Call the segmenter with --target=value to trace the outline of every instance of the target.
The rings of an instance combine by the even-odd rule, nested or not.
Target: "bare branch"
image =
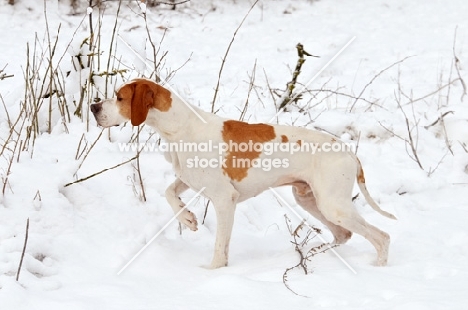
[[[409,140],[406,140],[407,144],[411,147],[411,151],[414,157],[413,158],[418,165],[423,171],[424,169],[419,158],[417,150],[417,141],[419,140],[413,138],[413,135],[409,120],[401,105],[399,101],[397,101],[398,105],[398,106],[404,117]],[[417,128],[417,125],[414,126]]]
[[[299,254],[300,260],[295,266],[287,268],[283,274],[283,282],[287,289],[299,296],[310,298],[309,296],[305,296],[297,293],[289,286],[288,281],[288,273],[293,270],[297,268],[301,268],[304,272],[305,276],[311,272],[307,265],[315,255],[325,252],[339,245],[331,245],[328,243],[323,243],[317,246],[312,247],[308,250],[305,250],[306,245],[319,234],[321,234],[321,230],[315,227],[306,224],[304,219],[295,229],[292,228],[291,221],[286,214],[284,216],[288,230],[293,239],[291,242],[295,247],[295,251]],[[304,227],[307,227],[304,237],[300,237],[299,233],[302,231]]]
[[[298,103],[296,102],[301,99],[301,94],[293,96],[293,92],[295,88],[297,83],[297,79],[301,72],[302,66],[305,61],[306,60],[304,56],[320,57],[319,56],[315,56],[305,51],[303,45],[299,42],[296,47],[298,54],[298,58],[295,69],[293,73],[293,76],[291,81],[287,83],[286,91],[284,93],[281,99],[280,106],[279,104],[278,110],[282,109],[288,104],[292,102]]]
[[[212,100],[212,104],[211,111],[213,113],[215,113],[215,104],[219,88],[221,77],[224,67],[226,60],[232,45],[238,32],[254,7],[255,7],[259,0],[256,0],[252,5],[246,14],[237,28],[233,34],[232,38],[227,48],[224,56],[222,59],[222,61],[218,75],[217,86],[216,84],[214,96]]]
[[[357,97],[351,106],[349,110],[349,112],[352,112],[357,102],[361,97],[369,86],[381,75],[388,70],[397,65],[403,62],[413,56],[408,56],[398,61],[383,69],[378,73],[366,84]]]
[[[132,161],[138,157],[140,153],[136,153],[138,154],[128,160],[116,165],[109,168],[104,169],[98,172],[92,174],[84,178],[79,179],[76,181],[65,184],[64,187],[67,187],[74,184],[80,183],[105,172],[119,167],[128,163]]]
[[[0,69],[0,80],[2,80],[13,77],[15,76],[11,74],[8,74],[4,73],[4,68],[5,70],[6,66],[2,69]]]
[[[251,76],[249,76],[249,87],[247,95],[246,101],[239,117],[239,121],[243,121],[248,108],[249,103],[250,95],[255,86],[256,69],[257,61],[258,60],[255,60]]]
[[[449,114],[453,114],[455,112],[451,111],[446,111],[448,112],[443,113],[439,118],[432,123],[426,126],[424,126],[425,129],[429,129],[431,127],[435,125],[439,122],[443,122],[443,118],[447,115]]]
[[[19,279],[20,273],[22,266],[25,253],[28,239],[29,229],[29,218],[27,219],[26,230],[24,244],[20,261],[16,277],[16,281],[20,280]]]

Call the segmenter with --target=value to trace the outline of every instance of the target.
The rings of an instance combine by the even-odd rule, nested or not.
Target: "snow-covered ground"
[[[174,180],[173,172],[161,153],[142,152],[140,165],[147,201],[141,201],[141,189],[134,165],[130,163],[69,187],[63,185],[130,159],[136,153],[119,151],[118,142],[128,142],[133,133],[130,125],[105,130],[86,158],[76,159],[77,149],[84,150],[83,136],[89,149],[102,131],[92,119],[89,126],[74,115],[64,126],[54,105],[50,134],[47,129],[48,110],[40,109],[41,133],[27,150],[13,152],[14,140],[26,140],[26,130],[10,135],[11,123],[15,121],[25,98],[26,43],[32,52],[37,34],[36,49],[48,59],[46,28],[42,1],[18,0],[14,7],[0,1],[0,70],[15,76],[0,81],[0,185],[6,189],[0,195],[0,309],[427,309],[465,309],[468,299],[468,227],[468,147],[468,95],[462,99],[464,90],[458,74],[468,84],[468,2],[464,0],[434,1],[331,0],[311,1],[259,1],[236,35],[225,64],[215,109],[219,115],[238,119],[245,104],[255,63],[255,90],[250,95],[245,120],[266,123],[277,113],[268,87],[284,90],[297,60],[296,43],[301,42],[307,51],[321,58],[307,58],[298,81],[305,84],[355,36],[355,40],[307,87],[314,91],[275,119],[277,123],[324,129],[346,140],[359,141],[358,155],[363,163],[369,190],[382,208],[396,215],[398,221],[387,220],[372,210],[360,197],[354,203],[366,219],[392,236],[388,267],[375,267],[375,249],[363,238],[357,235],[336,250],[358,273],[351,272],[331,251],[315,256],[309,264],[314,272],[305,276],[298,268],[288,274],[288,285],[301,296],[295,295],[283,285],[283,272],[298,262],[283,215],[299,222],[286,206],[282,206],[270,191],[238,205],[230,252],[230,267],[207,271],[213,250],[216,222],[212,206],[198,231],[181,230],[175,221],[120,275],[116,274],[174,215],[164,197],[165,188]],[[181,66],[169,82],[186,100],[209,111],[221,63],[233,35],[253,1],[190,1],[173,11],[163,6],[147,9],[147,21],[153,41],[158,44],[166,31],[158,58],[167,50],[162,76]],[[75,70],[71,62],[89,31],[85,5],[74,16],[64,2],[47,1],[47,16],[52,43],[61,24],[55,59],[64,74],[71,115],[87,70]],[[148,73],[141,59],[133,53],[153,58],[140,9],[134,3],[124,2],[118,24],[116,59],[132,70],[124,74],[125,80]],[[101,49],[107,54],[115,22],[116,6],[115,2],[102,14]],[[26,221],[29,217],[29,236],[19,281],[15,280],[25,238]],[[423,170],[411,157],[405,113]],[[207,201],[200,197],[190,207],[201,222]],[[277,189],[288,203],[295,205],[289,188]],[[96,29],[99,10],[91,12]],[[182,198],[188,202],[196,192],[187,192]],[[324,228],[323,237],[331,241],[331,234]],[[309,217],[310,224],[323,227],[318,221]],[[121,79],[112,79],[112,86],[121,84]],[[453,64],[456,54],[459,74]],[[446,112],[442,122],[433,123]],[[147,127],[142,136],[151,134]]]

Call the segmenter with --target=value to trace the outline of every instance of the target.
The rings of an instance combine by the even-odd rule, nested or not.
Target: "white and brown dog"
[[[192,106],[188,106],[170,91],[150,80],[144,79],[135,79],[120,87],[116,93],[116,97],[91,105],[91,110],[100,126],[106,127],[115,126],[130,120],[133,126],[137,126],[143,123],[153,127],[167,143],[205,143],[209,141],[214,145],[228,144],[232,147],[220,153],[217,148],[205,153],[195,149],[188,151],[173,150],[165,156],[172,164],[177,177],[174,183],[166,189],[166,197],[174,212],[178,213],[185,205],[178,196],[189,188],[198,191],[205,187],[202,195],[211,200],[215,209],[217,220],[217,229],[214,256],[211,264],[211,268],[226,266],[228,262],[228,252],[236,204],[260,193],[271,187],[290,185],[297,203],[327,226],[334,235],[334,242],[340,244],[346,242],[354,232],[363,236],[377,249],[377,265],[386,265],[390,239],[388,234],[369,224],[359,215],[352,202],[352,192],[355,178],[366,200],[374,210],[389,218],[396,219],[393,215],[381,210],[368,193],[361,164],[352,151],[319,152],[284,152],[277,149],[273,152],[267,152],[257,147],[267,143],[281,145],[289,143],[298,146],[307,143],[320,147],[338,141],[332,136],[326,133],[296,127],[264,124],[250,124],[238,121],[225,119]],[[197,230],[197,221],[193,213],[184,208],[177,219],[192,230]],[[195,158],[203,158],[212,163],[219,159],[221,164],[201,167],[188,163]],[[256,165],[248,165],[255,160],[262,161],[268,160],[276,164],[274,169],[263,169]],[[241,144],[255,146],[242,150],[231,146]],[[247,160],[247,164],[236,164],[238,160]],[[203,118],[204,123],[193,111]]]

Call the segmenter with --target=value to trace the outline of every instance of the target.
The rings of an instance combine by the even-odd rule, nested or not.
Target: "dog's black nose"
[[[102,101],[101,103],[91,104],[90,108],[93,114],[95,114],[99,113],[102,109]]]

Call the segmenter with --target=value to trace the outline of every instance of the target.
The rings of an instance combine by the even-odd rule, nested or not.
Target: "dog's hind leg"
[[[303,182],[296,182],[292,184],[292,191],[296,201],[302,208],[308,212],[317,219],[327,226],[332,233],[334,237],[334,244],[342,244],[351,238],[352,232],[327,220],[319,210],[317,207],[315,198],[312,191],[310,187],[307,183]]]
[[[352,203],[348,198],[347,200],[332,198],[328,198],[323,200],[318,199],[318,207],[329,221],[348,230],[361,235],[369,241],[375,248],[377,252],[377,265],[382,266],[387,265],[388,253],[390,239],[389,235],[372,225],[366,222],[357,211]]]
[[[375,248],[377,252],[377,265],[384,266],[387,262],[390,239],[389,235],[364,220],[358,212],[352,202],[352,192],[357,168],[355,162],[351,161],[351,157],[346,157],[339,159],[335,159],[331,162],[322,164],[323,173],[314,175],[315,181],[312,186],[319,210],[327,220],[352,232],[361,235],[369,241]]]

